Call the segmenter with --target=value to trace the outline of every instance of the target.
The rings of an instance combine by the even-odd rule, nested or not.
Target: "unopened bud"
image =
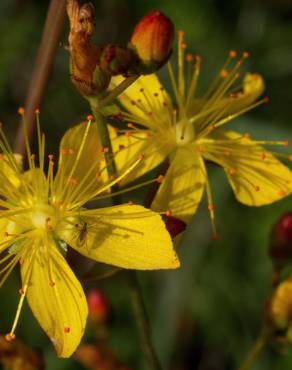
[[[130,49],[121,47],[121,46],[110,44],[104,48],[100,58],[100,69],[109,75],[113,76],[121,74],[126,74],[132,62],[134,57],[133,53]]]
[[[171,53],[174,37],[174,26],[170,19],[158,11],[151,11],[148,15],[144,16],[136,26],[132,35],[129,45],[136,53],[141,63],[140,69],[142,74],[152,73],[166,63]]]
[[[109,305],[107,300],[106,297],[101,290],[93,288],[87,294],[87,298],[89,313],[89,317],[91,321],[95,324],[105,324],[109,316],[110,308],[109,310]]]
[[[163,218],[164,221],[167,229],[172,239],[173,239],[178,235],[183,232],[186,228],[186,223],[178,218],[171,216],[164,215]]]
[[[270,246],[269,251],[270,256],[277,265],[282,265],[286,262],[290,262],[292,259],[292,212],[290,212],[282,215],[280,219],[276,223],[273,228],[272,233]]]
[[[282,331],[289,341],[292,342],[292,280],[291,278],[279,284],[269,302],[268,309],[268,317],[270,324],[275,331]]]

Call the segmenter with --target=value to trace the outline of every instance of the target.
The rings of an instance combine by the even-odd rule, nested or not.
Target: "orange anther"
[[[210,211],[214,211],[214,207],[215,208],[213,204],[208,204],[208,210]]]
[[[224,69],[223,68],[220,72],[220,76],[223,78],[227,78],[228,76],[228,71],[227,71]]]
[[[105,147],[101,147],[101,153],[108,153],[109,152],[109,148]]]
[[[125,135],[127,138],[131,137],[132,133],[130,131],[126,131],[125,134]]]
[[[145,159],[145,155],[143,154],[142,153],[139,157],[139,161],[140,159],[141,161]]]
[[[263,98],[263,103],[268,103],[270,100],[271,99],[267,96]]]
[[[286,196],[287,195],[285,191],[279,191],[278,194],[280,197]]]
[[[167,217],[171,217],[172,216],[172,212],[169,210],[168,209],[165,213],[165,214]]]
[[[35,114],[40,114],[40,109],[38,108],[35,109]]]
[[[70,333],[70,327],[64,327],[64,332],[66,333]]]
[[[69,178],[68,181],[68,183],[73,185],[77,185],[79,182],[77,179],[73,178]]]
[[[159,175],[157,178],[157,182],[161,184],[163,181],[165,177],[164,175]]]
[[[283,143],[283,146],[288,147],[290,145],[289,140],[285,140]]]
[[[94,117],[92,115],[88,115],[87,117],[87,121],[93,121]]]
[[[22,295],[26,294],[25,293],[24,289],[22,288],[19,289],[19,294]]]
[[[133,201],[129,200],[128,203],[128,205],[133,205],[135,203]]]
[[[35,154],[31,154],[31,159],[34,160],[35,160],[35,156],[36,158]]]
[[[55,286],[55,282],[54,281],[50,281],[49,284],[52,288],[53,287]]]
[[[237,52],[235,50],[231,50],[229,53],[229,57],[231,58],[235,58],[237,56]]]
[[[5,335],[5,340],[9,342],[13,341],[16,337],[14,333],[10,333]]]
[[[256,192],[259,192],[260,191],[260,187],[259,186],[255,186],[255,188],[254,188]]]
[[[235,175],[237,171],[235,170],[237,169],[232,168],[231,167],[228,171],[230,175]]]
[[[129,122],[128,124],[127,122],[127,127],[130,128],[134,128],[134,125],[133,124]]]
[[[70,155],[74,154],[74,149],[70,149],[72,148],[68,149],[68,152]]]
[[[60,151],[61,155],[65,155],[69,152],[65,149],[61,149]]]
[[[185,58],[187,62],[192,62],[194,58],[192,54],[188,53]]]
[[[245,51],[244,53],[243,51],[242,58],[245,59],[249,58],[249,52]]]
[[[18,110],[18,114],[22,115],[26,112],[25,111],[24,107],[19,107]]]
[[[54,155],[53,154],[49,154],[48,157],[51,162],[54,158]]]
[[[267,155],[264,151],[261,155],[261,159],[264,160],[267,158]]]

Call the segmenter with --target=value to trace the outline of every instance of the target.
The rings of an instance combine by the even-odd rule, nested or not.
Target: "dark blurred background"
[[[182,262],[182,269],[174,272],[138,273],[143,286],[152,325],[154,341],[165,370],[221,370],[236,369],[260,331],[264,303],[271,289],[271,264],[267,252],[271,226],[284,211],[292,210],[292,198],[287,198],[271,206],[256,208],[245,207],[236,202],[224,175],[220,168],[210,168],[211,182],[215,197],[216,216],[220,237],[218,241],[211,241],[210,225],[205,202],[201,205],[178,251]],[[96,8],[96,32],[95,39],[98,44],[110,42],[126,43],[136,22],[151,9],[160,9],[172,19],[177,28],[185,31],[189,51],[202,55],[203,63],[201,79],[202,86],[216,74],[231,49],[250,52],[250,58],[247,63],[249,70],[261,73],[264,77],[270,102],[238,119],[232,125],[240,130],[252,132],[253,137],[265,139],[292,139],[292,0],[182,0],[178,1],[160,0],[100,0],[93,2]],[[0,0],[0,119],[12,141],[19,124],[16,110],[24,102],[49,2],[37,0]],[[61,45],[57,52],[53,71],[41,109],[41,121],[51,152],[57,153],[57,143],[66,129],[77,123],[89,113],[89,107],[70,83],[68,71],[68,54]],[[98,283],[85,284],[86,289],[97,285],[108,298],[112,313],[108,329],[108,345],[120,361],[130,369],[147,369],[140,346],[122,273],[111,278]],[[57,360],[52,348],[26,306],[17,330],[18,337],[26,343],[44,350],[46,365],[48,370],[85,369],[75,359]],[[18,277],[15,273],[0,291],[0,333],[8,332],[14,316],[18,297]],[[257,370],[287,370],[292,368],[292,348],[284,354],[269,346],[259,357],[252,369]],[[66,20],[62,41],[66,44],[68,25]],[[162,79],[169,86],[165,71],[161,71]],[[83,341],[90,340],[88,332]]]

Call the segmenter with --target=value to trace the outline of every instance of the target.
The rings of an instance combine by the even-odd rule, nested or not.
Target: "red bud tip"
[[[93,288],[87,294],[87,299],[90,319],[96,323],[106,323],[104,322],[108,319],[109,313],[109,304],[106,297],[103,292],[99,289]]]
[[[170,19],[158,11],[151,11],[148,15],[144,16],[136,26],[132,35],[130,43],[135,49],[138,56],[143,62],[150,63],[152,62],[157,63],[163,63],[168,57],[172,48],[174,37],[174,26]]]
[[[271,242],[269,250],[270,255],[274,261],[283,262],[286,260],[292,260],[292,212],[289,212],[282,215],[278,220],[274,226],[272,232]]]

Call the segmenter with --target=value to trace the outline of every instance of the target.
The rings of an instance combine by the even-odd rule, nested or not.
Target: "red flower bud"
[[[175,217],[171,216],[166,216],[166,214],[163,218],[167,229],[172,239],[174,238],[181,233],[186,229],[186,223],[183,221]]]
[[[109,316],[109,305],[107,300],[106,297],[101,290],[97,289],[91,289],[87,294],[87,298],[89,313],[89,318],[96,324],[104,324],[107,320]]]
[[[272,238],[269,253],[273,260],[277,263],[283,263],[287,260],[292,260],[292,213],[291,212],[283,214],[273,227],[272,234]]]
[[[171,20],[158,11],[151,11],[148,15],[144,16],[136,26],[133,33],[130,41],[130,45],[136,52],[140,60],[146,65],[158,64],[159,67],[165,63],[170,55],[174,38],[174,26]]]

